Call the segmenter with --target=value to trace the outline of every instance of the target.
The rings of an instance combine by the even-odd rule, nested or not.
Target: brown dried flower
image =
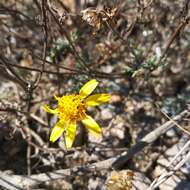
[[[82,17],[82,19],[88,23],[90,25],[94,27],[97,31],[100,30],[100,29],[104,22],[108,22],[112,21],[116,22],[115,21],[114,19],[117,11],[117,8],[113,8],[113,9],[105,7],[101,10],[99,10],[95,8],[88,8],[84,10],[81,11]]]

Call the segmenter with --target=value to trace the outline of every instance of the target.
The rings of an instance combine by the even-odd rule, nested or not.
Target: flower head
[[[96,106],[103,103],[107,102],[111,99],[109,94],[100,94],[90,95],[94,90],[97,86],[98,82],[94,79],[88,82],[80,89],[79,94],[75,94],[67,95],[60,97],[55,96],[55,99],[58,101],[57,108],[53,109],[49,108],[47,105],[43,106],[43,107],[45,111],[56,115],[59,119],[59,120],[52,129],[50,137],[50,141],[54,142],[61,136],[64,131],[65,133],[65,140],[66,146],[67,148],[71,148],[73,143],[75,139],[76,131],[76,122],[78,121],[82,121],[82,122],[89,131],[96,135],[100,135],[101,133],[101,129],[100,127],[92,117],[86,114],[87,107],[90,106]]]

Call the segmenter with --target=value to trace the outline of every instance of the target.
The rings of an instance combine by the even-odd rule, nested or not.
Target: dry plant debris
[[[0,0],[0,9],[0,119],[0,188],[12,190],[23,189],[72,189],[80,190],[127,189],[152,190],[158,188],[162,190],[189,189],[190,166],[189,159],[190,85],[190,2],[186,0],[171,1],[167,0],[137,0],[133,1],[109,0],[77,0]],[[62,128],[55,134],[51,129],[63,115],[65,121],[70,115],[74,116],[75,122],[83,119],[84,112],[92,116],[102,128],[97,125],[94,129],[98,134],[102,134],[101,138],[96,138],[77,122],[77,130],[66,131],[66,147]],[[87,110],[84,101],[89,100],[91,96],[87,97],[83,100],[79,98],[76,105],[69,103],[74,96],[68,96],[80,91],[81,86],[92,79],[94,85],[86,95],[95,89],[94,94],[104,94],[103,99],[100,95],[100,103],[107,102],[110,94],[111,98],[109,103],[99,107],[93,106]],[[44,113],[43,104],[55,108],[64,98],[63,111],[58,110],[60,115]],[[46,111],[55,112],[50,109],[46,106]],[[53,144],[49,141],[50,136],[52,141],[57,141]],[[98,104],[94,100],[90,103]],[[98,87],[96,81],[100,81]],[[52,97],[56,96],[57,101]],[[74,114],[69,115],[73,110]]]

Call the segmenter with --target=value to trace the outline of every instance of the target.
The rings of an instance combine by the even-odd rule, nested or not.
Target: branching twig
[[[48,38],[47,25],[46,11],[47,3],[46,5],[46,0],[42,0],[42,11],[43,27],[44,37],[43,52],[43,60],[42,67],[40,73],[35,82],[33,86],[33,89],[35,89],[38,85],[40,81],[45,68],[46,53],[47,49]]]
[[[88,71],[89,70],[87,65],[86,64],[85,60],[80,56],[75,47],[66,30],[65,29],[60,23],[56,17],[54,13],[49,6],[48,9],[50,13],[59,27],[61,29],[59,30],[61,35],[65,36],[69,43],[75,56],[80,62],[81,66],[86,70]]]
[[[59,65],[58,67],[62,69],[69,70],[72,72],[62,72],[52,71],[44,69],[44,71],[43,72],[48,74],[52,74],[58,76],[56,75],[67,77],[65,76],[79,75],[77,74],[89,76],[89,73],[84,71],[79,70],[81,71],[79,71],[74,69],[72,69],[62,66]],[[126,76],[126,74],[124,73],[113,73],[109,74],[102,72],[97,73],[95,72],[96,73],[91,73],[91,76],[99,78],[122,78]],[[16,67],[20,69],[31,71],[37,72],[41,72],[41,70],[36,68],[32,68],[18,65],[10,63],[7,63],[12,67]],[[51,64],[50,62],[46,61],[47,63]],[[1,66],[1,61],[0,63],[0,68]],[[55,66],[53,63],[52,66]]]
[[[185,163],[190,157],[190,151],[189,153],[185,155],[183,159],[180,160],[182,161],[178,161],[178,163],[175,167],[174,165],[174,161],[178,158],[179,158],[182,153],[188,148],[189,148],[190,144],[190,139],[181,149],[175,156],[168,164],[165,169],[162,170],[164,171],[162,171],[160,176],[155,179],[151,184],[148,190],[153,190],[163,183],[170,177],[185,164]]]
[[[0,63],[2,63],[9,72],[18,80],[20,84],[23,88],[24,90],[26,88],[27,84],[17,73],[10,65],[4,57],[5,56],[0,55]]]
[[[66,176],[71,176],[73,171],[88,171],[107,169],[111,169],[112,167],[117,168],[122,166],[130,159],[136,154],[143,149],[143,148],[152,143],[163,134],[168,130],[174,126],[174,123],[171,121],[167,121],[167,122],[148,134],[137,143],[137,144],[130,148],[127,152],[123,152],[121,155],[107,159],[107,160],[102,161],[92,164],[84,166],[75,167],[71,169],[65,169],[57,170],[53,172],[44,173],[30,176],[30,178],[23,176],[2,174],[0,178],[0,185],[9,186],[10,186],[10,190],[12,190],[16,184],[17,187],[16,190],[20,188],[23,189],[27,185],[31,186],[35,186],[46,181],[63,178]],[[190,115],[190,114],[187,109],[178,115],[173,118],[173,120],[177,121],[181,120],[185,117]],[[10,178],[12,179],[12,184],[8,183]],[[187,157],[182,160],[181,165],[187,158]]]
[[[185,133],[189,135],[190,137],[190,132],[182,127],[175,121],[164,112],[161,110],[160,110],[168,119],[174,123],[176,127],[177,127]]]
[[[185,27],[189,22],[190,20],[190,16],[185,17],[187,18],[183,18],[183,19],[179,24],[174,32],[167,43],[165,48],[160,58],[160,63],[161,61],[166,55],[168,50],[173,42],[179,34]]]
[[[138,152],[142,150],[143,148],[152,143],[163,134],[168,130],[174,126],[176,125],[173,122],[173,121],[169,121],[165,123],[151,132],[149,133],[144,137],[135,145],[126,152],[125,152],[113,163],[113,167],[115,168],[119,168],[121,167]],[[179,121],[186,116],[189,116],[190,114],[187,109],[178,115],[173,118],[174,122],[175,121]]]

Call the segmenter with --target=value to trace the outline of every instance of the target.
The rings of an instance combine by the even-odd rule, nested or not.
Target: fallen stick
[[[69,169],[65,169],[57,170],[53,172],[49,172],[40,174],[31,175],[30,177],[26,176],[16,175],[12,175],[1,172],[0,173],[0,186],[1,186],[10,190],[23,190],[28,188],[29,187],[35,187],[39,184],[49,181],[67,177],[71,176],[73,173],[77,173],[79,171],[85,172],[89,172],[95,170],[109,169],[113,168],[116,169],[120,168],[130,159],[137,153],[141,151],[143,148],[152,143],[168,130],[175,126],[175,122],[173,121],[180,121],[182,118],[190,116],[190,112],[187,110],[185,110],[179,114],[172,119],[173,120],[168,121],[148,134],[127,151],[126,151],[119,155],[108,159],[106,160],[87,165],[83,166],[76,167]]]

